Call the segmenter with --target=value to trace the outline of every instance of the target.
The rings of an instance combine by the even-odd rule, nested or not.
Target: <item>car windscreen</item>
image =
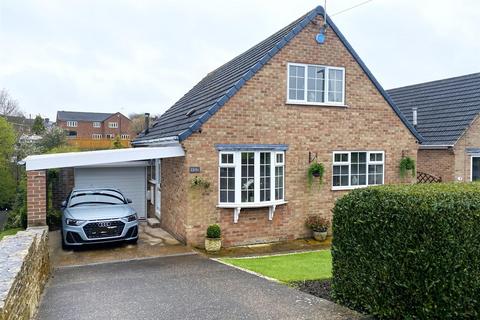
[[[84,205],[94,205],[105,204],[109,205],[124,204],[126,203],[124,198],[122,194],[114,190],[81,190],[72,192],[68,206],[72,207]]]

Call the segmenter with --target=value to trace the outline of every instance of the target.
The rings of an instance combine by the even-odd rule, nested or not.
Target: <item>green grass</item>
[[[14,229],[3,230],[5,231],[0,231],[0,240],[5,236],[11,235],[15,235],[18,231],[24,230],[20,228],[12,228]]]
[[[249,258],[231,259],[227,258],[221,259],[221,261],[256,272],[265,276],[276,279],[283,282],[287,282],[307,280],[327,279],[332,277],[332,263],[331,252],[328,250],[273,256],[260,257],[256,258]]]

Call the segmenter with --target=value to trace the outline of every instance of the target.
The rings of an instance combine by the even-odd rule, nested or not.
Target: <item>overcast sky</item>
[[[123,0],[57,0],[30,1],[16,0],[0,0],[0,88],[6,88],[19,102],[26,114],[39,114],[54,119],[57,110],[111,112],[120,111],[127,115],[132,112],[159,114],[167,109],[207,73],[249,48],[323,2],[310,0],[202,0]],[[390,88],[480,71],[480,19],[480,0],[374,0],[355,9],[333,16],[334,21],[384,87]],[[328,0],[327,11],[332,15],[366,0]]]

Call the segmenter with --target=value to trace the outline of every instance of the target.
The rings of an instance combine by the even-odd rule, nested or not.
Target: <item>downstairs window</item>
[[[368,186],[371,185],[380,185],[384,183],[384,151],[378,151],[370,152],[364,151],[357,151],[353,152],[333,152],[333,162],[332,189],[349,189]]]
[[[284,201],[284,157],[285,155],[283,151],[223,151],[219,153],[219,204],[266,204]]]

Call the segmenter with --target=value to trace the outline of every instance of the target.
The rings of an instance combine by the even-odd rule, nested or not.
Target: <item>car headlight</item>
[[[74,226],[78,226],[84,223],[85,221],[86,220],[81,220],[71,219],[67,218],[66,220],[66,224],[69,225]]]
[[[128,222],[135,221],[137,220],[137,215],[135,214],[131,214],[133,215],[130,215],[126,217],[124,218],[126,218]]]

